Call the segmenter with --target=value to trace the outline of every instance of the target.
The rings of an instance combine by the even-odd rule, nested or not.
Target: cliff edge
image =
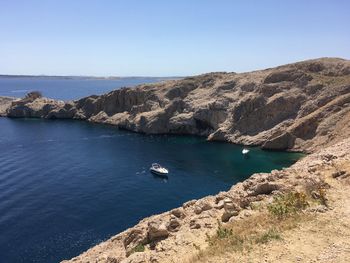
[[[243,262],[300,262],[345,262],[350,256],[350,209],[350,138],[350,61],[336,58],[323,58],[295,63],[274,68],[246,73],[212,73],[183,79],[116,90],[100,96],[91,96],[75,101],[59,101],[41,97],[28,96],[24,99],[0,98],[0,114],[13,118],[24,117],[55,119],[77,119],[109,124],[132,131],[153,134],[191,134],[205,136],[210,140],[219,140],[248,145],[259,145],[266,149],[307,151],[312,153],[288,168],[282,170],[255,174],[246,180],[233,186],[229,191],[197,200],[192,200],[168,212],[143,219],[136,225],[66,262],[142,263],[146,262],[225,262],[236,260]]]
[[[128,130],[151,134],[191,134],[205,136],[210,140],[217,140],[248,145],[259,145],[266,149],[304,151],[311,152],[333,144],[347,138],[350,134],[350,61],[336,58],[322,58],[285,65],[279,67],[245,73],[211,73],[179,80],[172,80],[154,84],[148,84],[113,91],[100,96],[93,95],[76,101],[65,102],[42,98],[31,100],[27,98],[13,102],[6,110],[7,117],[33,117],[53,119],[69,118],[87,120],[93,122],[110,124]]]
[[[197,200],[187,201],[183,206],[162,214],[143,219],[135,226],[99,244],[78,256],[62,263],[77,262],[132,263],[151,262],[155,263],[171,262],[175,263],[216,262],[346,262],[350,255],[350,138],[334,145],[307,156],[288,168],[279,171],[275,170],[270,173],[256,173],[246,180],[233,186],[229,191]]]

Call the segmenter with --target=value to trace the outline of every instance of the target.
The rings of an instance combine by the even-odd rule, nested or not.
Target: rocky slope
[[[194,134],[204,136],[211,140],[219,140],[248,145],[259,145],[267,149],[300,150],[314,152],[289,168],[269,173],[254,174],[248,179],[232,187],[229,191],[187,202],[183,206],[162,214],[153,216],[145,219],[135,226],[90,249],[79,256],[64,262],[131,262],[193,262],[194,255],[208,247],[207,237],[215,235],[219,224],[230,224],[250,218],[260,212],[253,209],[254,204],[270,202],[272,197],[280,193],[303,190],[307,186],[314,185],[327,187],[335,209],[331,211],[325,206],[311,207],[311,213],[326,212],[325,217],[339,219],[340,224],[335,223],[340,232],[347,235],[344,239],[346,245],[339,255],[344,258],[350,256],[348,240],[350,231],[343,231],[349,223],[349,210],[342,206],[349,199],[350,149],[350,121],[350,61],[332,58],[324,58],[286,65],[271,69],[238,74],[234,73],[214,73],[173,81],[118,90],[99,96],[91,96],[75,101],[66,102],[42,98],[29,97],[19,100],[8,98],[0,98],[0,114],[10,117],[32,117],[53,119],[68,118],[87,120],[93,122],[106,123],[137,132],[152,133]],[[209,258],[207,262],[226,262],[239,256],[242,262],[261,262],[262,257],[258,256],[253,261],[242,254]],[[270,258],[266,260],[281,262],[282,254],[289,249],[288,243],[281,252],[280,245],[266,249],[266,254],[277,249],[278,258]],[[326,245],[333,249],[329,242],[333,242],[338,236],[323,233]],[[300,244],[299,233],[293,233],[297,240],[288,240]],[[301,261],[292,254],[289,261]],[[306,248],[315,244],[313,239],[308,244],[304,244]],[[308,258],[317,262],[311,253]],[[321,257],[328,259],[328,253]],[[316,240],[322,240],[319,234]],[[304,251],[299,245],[298,251]],[[316,248],[304,252],[316,251]],[[327,229],[332,230],[330,223]]]
[[[0,116],[7,116],[7,110],[10,106],[11,107],[12,102],[16,100],[16,98],[10,97],[0,97]]]
[[[56,101],[45,98],[25,99],[13,102],[6,110],[7,117],[70,118],[81,119],[93,122],[112,124],[122,128],[138,132],[157,134],[165,133],[172,134],[193,134],[205,136],[210,140],[219,140],[248,145],[259,145],[267,149],[313,151],[340,141],[350,135],[350,61],[336,58],[321,58],[323,59],[310,60],[269,69],[245,73],[213,73],[172,81],[117,90],[100,96],[91,96],[70,102]]]
[[[339,143],[319,151],[304,158],[289,168],[279,171],[275,170],[270,173],[261,173],[255,174],[243,182],[235,185],[227,192],[221,192],[215,196],[210,196],[197,200],[192,200],[173,210],[159,215],[152,216],[141,221],[135,226],[90,249],[77,257],[65,262],[104,262],[113,263],[170,262],[194,262],[195,255],[209,247],[208,237],[215,235],[219,224],[227,225],[246,220],[260,213],[258,209],[252,209],[260,204],[271,202],[272,196],[293,191],[302,192],[310,191],[312,197],[316,200],[320,197],[316,189],[327,189],[327,193],[329,205],[327,206],[317,204],[308,208],[305,212],[311,216],[315,221],[308,220],[311,224],[310,236],[317,239],[303,239],[303,248],[300,248],[300,232],[292,232],[295,238],[291,243],[283,243],[285,249],[279,249],[281,243],[271,247],[269,251],[265,249],[265,254],[270,257],[267,262],[293,262],[300,261],[295,256],[303,256],[311,260],[302,262],[348,262],[341,259],[350,257],[350,231],[348,227],[350,222],[350,211],[348,206],[350,194],[350,138]],[[235,254],[232,249],[228,249],[228,254],[200,260],[197,262],[230,262],[240,256],[239,262],[262,262],[263,257],[257,252],[248,251],[246,255],[240,252]],[[337,261],[317,260],[320,256],[328,259],[327,248],[332,249],[333,243],[343,241],[337,248],[342,253],[338,255],[329,254],[339,257]],[[325,227],[335,230],[329,234],[323,231]],[[314,232],[312,227],[318,225],[318,233]],[[317,213],[322,213],[323,217],[318,218]],[[269,254],[271,248],[275,250],[273,254]],[[254,221],[256,226],[260,221]],[[252,253],[257,254],[252,259]],[[343,235],[340,240],[339,232]]]
[[[298,214],[291,214],[283,219],[277,218],[269,213],[267,219],[262,206],[258,206],[259,212],[243,219],[234,221],[230,226],[235,231],[233,236],[225,239],[221,239],[212,246],[197,253],[191,263],[205,262],[210,263],[245,262],[257,263],[266,262],[282,262],[345,263],[349,262],[350,254],[350,160],[344,156],[331,155],[339,150],[333,147],[324,152],[323,160],[319,163],[310,167],[307,172],[315,175],[323,182],[326,206],[321,206],[316,202],[312,205],[312,201],[317,201],[318,196],[316,191],[311,192],[313,200],[309,200],[310,206]],[[235,240],[236,234],[245,241],[245,249],[233,247],[231,241]],[[346,141],[342,144],[338,144],[337,147],[349,150]],[[314,185],[307,181],[307,189],[315,189]],[[271,198],[267,197],[267,203],[271,206]],[[300,176],[309,176],[304,172],[300,172]],[[325,157],[333,160],[326,161]],[[253,241],[252,245],[246,241]],[[299,181],[298,188],[302,186]],[[249,236],[250,232],[254,236]],[[265,234],[272,233],[272,235]]]

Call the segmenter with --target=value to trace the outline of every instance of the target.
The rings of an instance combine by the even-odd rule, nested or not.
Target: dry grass
[[[204,250],[199,250],[197,254],[190,261],[191,263],[198,262],[204,262],[211,257],[228,253],[243,253],[248,252],[258,245],[267,243],[274,240],[283,240],[283,232],[297,227],[300,223],[311,220],[311,216],[301,211],[308,206],[308,198],[310,197],[303,193],[289,193],[282,196],[276,197],[272,203],[268,205],[258,204],[260,212],[250,217],[223,225],[219,223],[215,236],[207,236],[207,242],[209,246]]]
[[[322,84],[323,85],[328,86],[332,86],[341,85],[350,81],[350,77],[349,75],[341,76],[329,76],[313,73],[314,74],[310,74],[313,78],[312,83]]]
[[[290,262],[295,262],[295,258],[303,258],[304,262],[324,257],[324,262],[331,258],[336,262],[349,262],[344,258],[348,258],[350,245],[349,240],[349,218],[350,212],[349,207],[349,190],[346,189],[349,175],[334,179],[332,176],[334,172],[343,171],[350,173],[350,162],[346,160],[332,165],[331,169],[322,167],[319,179],[311,178],[298,188],[299,192],[291,192],[275,197],[274,201],[267,204],[263,202],[254,202],[250,207],[254,212],[252,216],[235,222],[219,226],[214,236],[208,237],[208,247],[198,251],[197,255],[192,258],[190,262],[260,262],[264,260],[268,262]],[[305,212],[304,207],[317,207],[322,204],[326,206],[329,204],[333,208],[325,213],[321,213]]]

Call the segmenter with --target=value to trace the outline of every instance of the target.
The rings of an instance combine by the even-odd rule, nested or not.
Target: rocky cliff
[[[210,140],[219,140],[248,145],[259,145],[266,149],[313,151],[342,140],[350,135],[350,61],[336,58],[321,58],[323,59],[310,60],[269,69],[245,73],[211,73],[179,80],[173,80],[155,84],[141,85],[135,88],[124,88],[99,96],[92,96],[69,102],[57,101],[45,98],[16,100],[7,108],[6,115],[11,117],[66,118],[81,119],[93,122],[112,124],[124,129],[151,134],[192,134],[205,136]]]
[[[349,227],[350,219],[350,138],[339,143],[307,156],[289,168],[279,171],[275,170],[270,173],[260,173],[252,175],[249,179],[235,185],[228,192],[221,192],[216,195],[186,202],[183,206],[162,214],[143,219],[135,226],[90,249],[82,254],[64,263],[73,262],[130,263],[140,263],[151,262],[155,263],[172,262],[176,263],[195,262],[198,255],[200,262],[235,262],[240,256],[239,262],[348,262],[341,260],[350,257],[350,231]],[[262,256],[258,254],[252,257],[253,251],[251,247],[245,256],[242,250],[235,253],[234,235],[223,252],[213,259],[199,257],[213,245],[210,238],[219,234],[224,239],[229,232],[223,230],[222,226],[230,226],[243,223],[250,220],[249,228],[253,229],[263,223],[261,217],[264,212],[263,207],[272,202],[274,196],[292,192],[297,193],[309,193],[312,201],[308,202],[302,214],[307,216],[306,225],[309,221],[312,227],[301,241],[300,235],[307,230],[297,230],[298,234],[288,243],[276,244],[274,254],[279,253],[279,258],[270,258],[264,261]],[[325,252],[325,261],[316,260],[325,248],[333,246],[335,242],[342,240],[340,253],[333,253],[331,261],[329,261],[329,253]],[[276,224],[268,227],[273,227],[288,219],[277,218]],[[300,255],[307,256],[307,260],[302,261],[295,258]],[[286,253],[287,249],[291,250],[293,257],[288,259]],[[280,205],[276,207],[283,212],[284,207]],[[290,203],[299,205],[293,198]],[[272,251],[267,249],[266,254],[271,255]],[[322,189],[327,189],[326,198]],[[324,218],[319,218],[318,214],[322,214]],[[331,232],[324,232],[326,227]],[[306,247],[299,248],[301,243]],[[290,220],[298,220],[294,217]],[[278,249],[284,245],[284,249]]]
[[[225,236],[232,233],[223,229],[221,225],[235,225],[253,218],[251,227],[260,226],[261,211],[253,207],[261,207],[272,202],[274,197],[288,193],[308,193],[313,200],[303,213],[311,216],[309,233],[303,229],[297,229],[296,237],[274,247],[262,247],[266,253],[265,262],[287,262],[302,261],[301,252],[308,256],[307,262],[340,262],[350,256],[349,204],[350,166],[350,110],[350,61],[332,58],[324,58],[286,65],[275,68],[245,73],[213,73],[172,81],[117,90],[100,96],[91,96],[75,101],[64,102],[43,98],[27,97],[20,100],[5,98],[0,99],[0,113],[9,117],[32,117],[53,119],[70,118],[110,124],[122,128],[138,132],[157,134],[163,133],[182,134],[194,134],[206,137],[210,140],[219,140],[248,145],[259,145],[267,149],[300,150],[314,152],[289,168],[269,173],[254,174],[248,179],[232,187],[229,191],[197,200],[192,200],[171,211],[144,219],[137,225],[92,248],[67,262],[104,262],[108,263],[155,262],[192,262],[212,245],[212,236]],[[246,258],[243,253],[234,254],[230,248],[230,253],[210,259],[206,258],[198,262],[225,262],[238,259],[242,262],[261,262],[261,255],[252,256],[256,250],[249,250]],[[323,189],[327,189],[328,201],[326,207]],[[315,213],[324,213],[322,222]],[[235,239],[228,239],[231,247]],[[292,205],[301,205],[293,199]],[[307,232],[301,241],[300,234]],[[291,244],[296,244],[292,252]],[[341,236],[343,243],[338,244]]]
[[[0,116],[4,117],[7,116],[7,110],[10,106],[11,107],[12,102],[16,100],[16,98],[10,97],[0,97]]]

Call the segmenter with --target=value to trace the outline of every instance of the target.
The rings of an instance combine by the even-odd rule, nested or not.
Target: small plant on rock
[[[233,234],[232,230],[230,230],[226,228],[223,227],[220,221],[218,221],[218,227],[216,233],[218,238],[221,239],[227,238],[233,235]]]
[[[138,244],[137,246],[133,248],[130,254],[137,252],[144,252],[145,250],[145,246],[142,244]]]
[[[284,195],[280,195],[274,198],[274,200],[272,204],[268,205],[268,211],[272,214],[280,218],[292,213],[297,213],[297,212],[302,210],[309,206],[309,204],[306,199],[307,199],[305,194],[304,193],[296,192],[292,192]]]
[[[215,243],[213,239],[213,237],[211,237],[208,233],[204,234],[206,235],[206,242],[208,242],[209,246],[213,246]]]

